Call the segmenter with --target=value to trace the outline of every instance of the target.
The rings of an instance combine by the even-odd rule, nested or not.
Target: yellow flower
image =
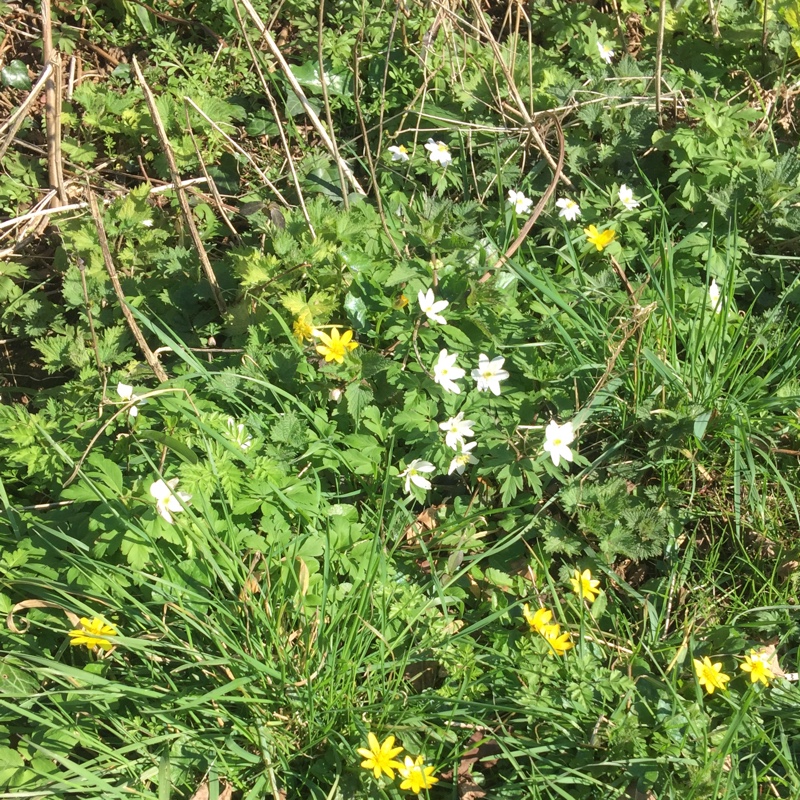
[[[551,649],[549,653],[550,656],[555,655],[563,656],[568,650],[573,648],[574,644],[570,640],[570,636],[568,632],[560,633],[560,625],[556,624],[543,625],[540,632],[543,637],[548,643]]]
[[[409,302],[408,297],[401,293],[394,299],[393,304],[393,308],[399,310],[403,309],[407,306]]]
[[[600,591],[598,587],[600,582],[592,578],[591,570],[586,569],[581,573],[578,569],[574,569],[574,575],[570,580],[573,590],[581,599],[586,599],[589,603],[593,603]]]
[[[309,314],[303,314],[295,320],[293,327],[293,334],[297,341],[301,344],[306,340],[309,340],[313,338],[313,323]]]
[[[750,654],[745,656],[745,662],[740,665],[740,669],[750,673],[751,683],[760,682],[767,686],[770,680],[774,679],[775,675],[769,665],[770,654],[765,650],[756,652],[751,650]]]
[[[316,330],[312,333],[324,343],[316,347],[317,352],[325,357],[326,362],[335,361],[340,364],[343,363],[346,353],[353,350],[358,347],[358,343],[351,341],[353,334],[352,330],[347,330],[340,336],[338,329],[334,327],[331,331],[330,337],[322,331]]]
[[[368,735],[369,748],[358,748],[357,753],[366,759],[359,765],[363,768],[371,770],[376,780],[380,778],[381,774],[385,773],[390,780],[394,780],[394,769],[400,769],[403,765],[394,759],[404,749],[400,747],[394,747],[395,737],[389,735],[381,745],[376,737],[371,731]]]
[[[439,779],[433,776],[434,766],[424,766],[424,757],[420,755],[414,760],[409,756],[404,757],[404,765],[399,767],[398,771],[403,780],[400,785],[400,789],[410,791],[418,795],[422,790],[431,788]]]
[[[81,628],[68,631],[70,639],[70,644],[74,646],[84,645],[90,650],[98,647],[104,650],[109,650],[114,644],[106,637],[112,637],[118,635],[118,631],[113,627],[96,616],[91,621],[84,617],[79,620]]]
[[[712,663],[707,655],[703,660],[693,659],[694,668],[700,685],[705,688],[709,695],[713,694],[716,689],[725,690],[725,685],[731,677],[722,672],[722,662]]]
[[[587,236],[587,240],[596,247],[597,251],[601,251],[615,239],[617,233],[612,228],[601,232],[593,225],[588,225],[590,227],[583,229]]]
[[[542,633],[542,629],[552,621],[553,612],[543,607],[538,609],[535,613],[531,613],[530,608],[528,604],[524,604],[523,609],[523,615],[532,632]]]

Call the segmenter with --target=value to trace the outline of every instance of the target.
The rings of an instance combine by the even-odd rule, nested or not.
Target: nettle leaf
[[[14,59],[0,71],[0,81],[5,86],[16,89],[25,90],[30,90],[32,86],[27,67],[21,60]]]
[[[372,402],[373,398],[373,391],[367,386],[357,383],[351,383],[347,388],[345,392],[348,412],[357,422],[364,408]]]

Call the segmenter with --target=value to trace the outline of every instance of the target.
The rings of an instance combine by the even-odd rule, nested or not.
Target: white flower
[[[172,514],[181,512],[184,504],[191,500],[191,495],[183,492],[179,492],[175,493],[174,490],[180,480],[175,478],[167,482],[160,479],[150,486],[150,493],[157,501],[156,506],[158,512],[167,523],[172,524],[173,520]]]
[[[581,211],[579,205],[574,201],[568,198],[561,198],[556,202],[556,206],[560,209],[559,216],[564,218],[568,221],[574,221],[577,217],[581,216]]]
[[[610,64],[612,63],[612,60],[615,54],[613,49],[607,46],[598,40],[597,45],[598,51],[601,58],[605,63]]]
[[[574,441],[574,433],[572,423],[569,422],[559,425],[552,419],[545,430],[545,439],[544,448],[545,452],[549,452],[554,465],[558,467],[561,457],[568,462],[573,462],[573,455],[568,445]]]
[[[434,141],[431,137],[425,145],[425,149],[429,151],[430,155],[429,157],[432,162],[437,163],[446,168],[452,161],[452,156],[447,145],[440,141]]]
[[[458,450],[460,445],[464,445],[466,438],[474,437],[474,433],[471,427],[476,423],[471,420],[465,420],[463,410],[458,415],[447,420],[446,422],[440,423],[439,428],[447,433],[445,439],[447,446],[454,450]]]
[[[138,397],[134,394],[132,386],[119,382],[117,388],[117,392],[121,399],[127,401],[136,400]],[[130,408],[128,412],[131,417],[136,418],[139,412],[138,407],[135,403]]]
[[[394,162],[398,161],[404,163],[409,161],[409,156],[407,148],[402,145],[397,146],[392,146],[388,147],[388,151],[392,154],[392,161]]]
[[[619,200],[628,211],[633,210],[639,206],[639,202],[634,197],[632,190],[628,188],[626,184],[622,184],[619,189]]]
[[[508,201],[514,208],[516,213],[520,215],[529,213],[533,205],[533,200],[526,197],[524,193],[513,190],[509,190],[508,197]]]
[[[447,324],[446,320],[439,312],[444,310],[450,303],[445,300],[436,301],[433,290],[429,288],[425,294],[420,290],[418,294],[418,302],[421,310],[429,319],[437,322],[443,325]]]
[[[235,443],[244,451],[248,450],[252,445],[252,435],[249,435],[246,430],[244,424],[240,423],[237,424],[233,418],[229,417],[227,420],[227,426]]]
[[[713,311],[718,315],[721,311],[722,304],[721,299],[721,293],[720,288],[714,278],[709,286],[708,293],[709,299],[711,303]]]
[[[434,374],[434,382],[440,384],[445,391],[460,394],[460,387],[453,381],[463,378],[466,374],[464,369],[454,366],[458,356],[454,353],[449,355],[446,349],[440,351],[439,357],[433,368]]]
[[[420,473],[433,473],[436,469],[433,464],[427,461],[418,459],[414,459],[400,475],[401,478],[405,478],[405,492],[410,494],[412,482],[416,486],[422,489],[427,490],[431,489],[431,482]]]
[[[495,396],[499,396],[501,392],[500,385],[500,381],[507,379],[510,374],[502,368],[505,359],[501,357],[496,357],[490,361],[486,355],[482,353],[479,356],[479,364],[477,368],[472,370],[471,376],[477,383],[476,387],[478,391],[491,391]]]
[[[154,223],[152,219],[145,219],[141,221],[141,225],[142,225],[149,228],[153,226]]]
[[[478,463],[478,460],[470,451],[476,447],[477,442],[463,443],[461,450],[452,459],[448,469],[448,475],[452,474],[455,470],[459,475],[463,474],[467,465]]]
[[[337,387],[330,390],[329,394],[329,398],[330,402],[339,403],[343,395],[343,390]]]

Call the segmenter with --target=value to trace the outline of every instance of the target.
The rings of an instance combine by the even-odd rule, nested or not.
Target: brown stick
[[[53,197],[53,205],[64,205],[67,201],[64,185],[61,158],[61,56],[53,49],[52,36],[52,20],[50,0],[42,0],[41,13],[42,23],[43,55],[45,66],[51,65],[52,69],[45,83],[45,105],[49,187],[57,191],[57,197]]]
[[[655,107],[658,125],[663,128],[664,121],[662,111],[662,75],[665,23],[666,19],[666,10],[667,0],[660,0],[659,9],[659,16],[657,34],[657,41],[655,71]]]
[[[565,141],[560,122],[556,115],[550,115],[555,125],[559,147],[559,154],[558,161],[554,168],[553,177],[550,184],[516,238],[497,262],[495,269],[501,267],[520,247],[553,194],[558,184],[565,157]],[[480,280],[481,284],[489,278],[491,273],[487,271]]]
[[[313,108],[309,103],[303,90],[263,21],[249,0],[239,0],[252,20],[290,85],[290,86],[326,147],[357,193],[363,196],[367,194],[360,185],[350,167],[338,154],[337,148]],[[325,80],[325,76],[321,75],[321,80]],[[345,191],[344,186],[341,191]]]
[[[106,268],[108,272],[115,292],[119,301],[122,312],[132,333],[157,379],[162,383],[167,381],[168,377],[162,366],[147,343],[126,302],[112,258],[103,221],[96,198],[91,188],[87,186],[87,196],[92,217],[98,234],[98,238]]]
[[[146,102],[157,131],[160,142],[165,155],[172,180],[174,184],[183,216],[200,259],[202,267],[213,293],[215,301],[221,314],[225,315],[227,311],[218,282],[193,217],[186,193],[183,188],[173,152],[151,90],[144,77],[135,55],[132,59],[133,67],[138,81],[143,90]]]

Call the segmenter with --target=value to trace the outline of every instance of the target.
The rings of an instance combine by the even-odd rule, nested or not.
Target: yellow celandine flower
[[[587,240],[596,247],[597,251],[601,251],[615,239],[616,235],[616,230],[610,229],[601,232],[593,225],[588,225],[590,227],[583,229],[587,236]]]
[[[753,684],[760,682],[767,686],[772,679],[776,676],[770,667],[769,662],[770,655],[766,650],[758,651],[753,650],[749,654],[745,656],[745,662],[740,665],[740,669],[750,674],[750,679]]]
[[[528,604],[524,604],[523,609],[523,615],[532,632],[542,633],[542,629],[551,622],[553,615],[551,610],[541,607],[536,612],[532,613]]]
[[[550,656],[556,655],[563,656],[568,650],[573,648],[574,644],[570,640],[570,636],[568,632],[561,633],[559,624],[551,624],[542,626],[541,634],[550,646]]]
[[[587,569],[581,573],[578,569],[574,569],[574,575],[570,580],[573,590],[580,598],[592,603],[600,593],[599,584],[599,580],[593,579],[591,571]]]
[[[71,646],[85,646],[91,650],[98,647],[105,651],[110,650],[113,644],[108,637],[118,636],[118,631],[112,626],[106,623],[102,619],[95,617],[90,620],[84,617],[79,620],[81,628],[68,631]]]
[[[318,330],[314,330],[313,335],[320,339],[323,344],[317,345],[316,349],[318,353],[324,357],[326,362],[335,361],[340,364],[343,363],[346,353],[353,350],[358,347],[358,343],[352,341],[353,332],[349,330],[344,331],[340,336],[338,329],[333,327],[330,336],[322,331]]]
[[[393,303],[393,308],[400,310],[408,306],[409,302],[408,297],[401,293],[395,299]]]
[[[313,324],[310,315],[304,314],[297,318],[293,325],[293,334],[297,341],[301,344],[305,341],[313,338],[314,331]]]
[[[402,768],[402,764],[394,759],[404,749],[400,747],[394,747],[395,736],[388,736],[381,745],[376,737],[371,731],[368,735],[368,748],[358,748],[357,753],[366,759],[359,765],[363,768],[371,770],[376,780],[385,773],[390,780],[394,780],[394,770]]]
[[[433,776],[434,766],[424,766],[424,757],[420,754],[415,760],[408,756],[405,757],[404,764],[399,767],[398,771],[400,775],[404,780],[400,783],[400,789],[419,794],[422,790],[431,788],[439,779]]]
[[[722,662],[712,663],[707,655],[703,660],[693,659],[694,668],[700,685],[705,688],[706,692],[710,695],[716,690],[726,690],[725,685],[731,677],[722,672]]]

